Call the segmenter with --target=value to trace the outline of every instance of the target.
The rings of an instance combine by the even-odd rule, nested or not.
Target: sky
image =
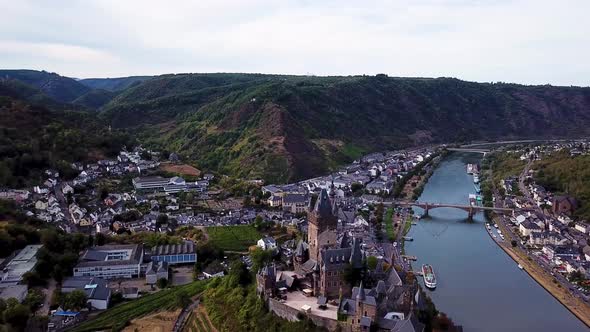
[[[386,73],[391,76],[428,77],[454,77],[468,81],[590,86],[590,0],[531,1],[491,0],[333,1],[309,0],[197,0],[193,1],[109,0],[61,1],[0,0],[0,68],[45,70],[72,77],[83,78],[197,72],[237,72],[318,75],[349,75]]]

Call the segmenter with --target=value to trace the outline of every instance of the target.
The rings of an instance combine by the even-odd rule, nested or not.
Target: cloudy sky
[[[238,0],[152,1],[112,0],[60,1],[0,0],[0,67],[42,69],[81,78],[188,72],[249,72],[326,75],[342,75],[386,73],[393,76],[453,77],[480,82],[499,81],[531,84],[590,85],[590,0],[531,1],[491,0],[334,1],[310,0],[289,1],[271,0]]]

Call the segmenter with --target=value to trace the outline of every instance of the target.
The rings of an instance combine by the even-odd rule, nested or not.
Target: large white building
[[[166,178],[158,176],[150,176],[148,177],[137,177],[132,180],[135,189],[138,190],[171,193],[177,193],[183,191],[189,191],[204,192],[207,188],[209,184],[207,180],[202,180],[190,182],[186,182],[183,178],[177,176],[170,178]]]
[[[142,245],[107,245],[103,246],[99,246],[88,249],[82,256],[80,262],[73,268],[73,275],[76,277],[98,277],[106,279],[115,278],[130,278],[139,277],[141,272],[141,265],[143,261],[144,251]]]

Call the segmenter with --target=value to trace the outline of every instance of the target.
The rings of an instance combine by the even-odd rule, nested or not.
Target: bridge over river
[[[475,214],[482,211],[493,211],[497,213],[508,214],[514,215],[515,209],[508,208],[494,207],[489,207],[474,205],[464,205],[458,204],[438,203],[427,202],[409,201],[391,201],[389,202],[384,202],[384,205],[392,206],[392,205],[404,207],[421,207],[424,211],[424,216],[428,216],[429,211],[436,208],[454,208],[463,210],[468,213],[468,218],[472,219]],[[521,210],[527,210],[525,209],[518,209]]]

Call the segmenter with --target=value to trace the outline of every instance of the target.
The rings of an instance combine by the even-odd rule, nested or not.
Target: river
[[[440,208],[429,211],[430,217],[422,219],[411,229],[409,234],[415,241],[405,243],[406,254],[418,256],[418,261],[413,263],[414,270],[419,269],[422,264],[429,263],[434,267],[437,278],[437,288],[433,291],[427,291],[439,310],[446,313],[455,322],[463,326],[465,331],[564,331],[589,331],[587,327],[523,271],[518,268],[516,263],[490,239],[484,225],[486,220],[482,212],[476,215],[473,222],[467,222],[467,212],[450,208]],[[474,192],[472,177],[466,173],[466,164],[480,161],[481,155],[470,153],[452,153],[443,160],[433,174],[426,185],[419,201],[468,204],[468,195]],[[421,209],[416,208],[418,214],[422,213]]]

